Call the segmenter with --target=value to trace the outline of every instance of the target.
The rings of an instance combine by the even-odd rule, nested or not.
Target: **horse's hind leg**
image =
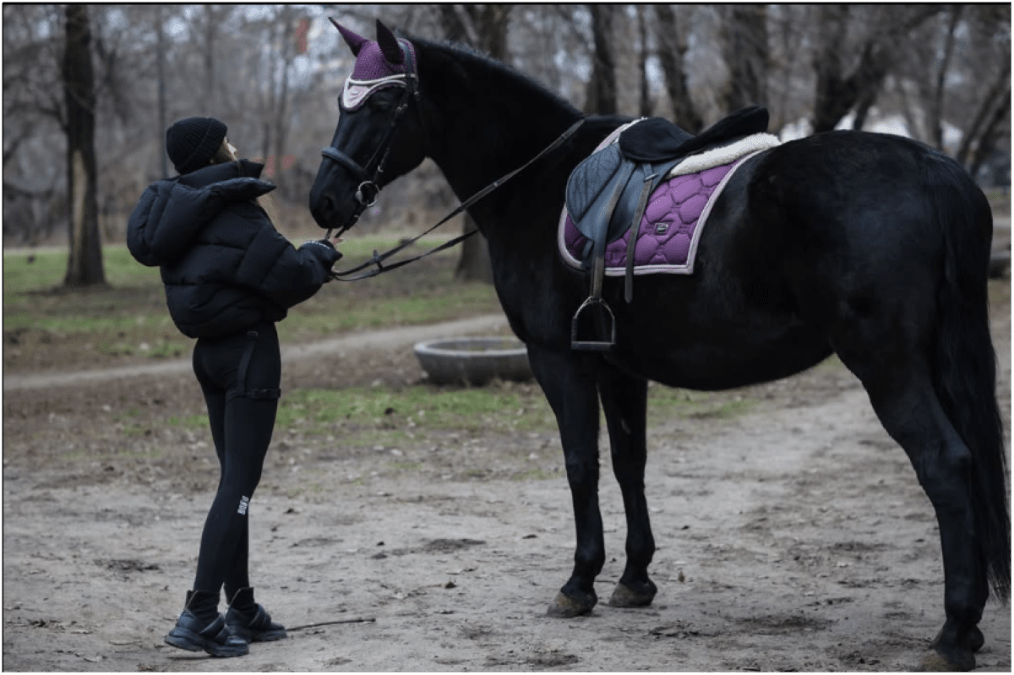
[[[923,667],[935,670],[969,670],[975,666],[974,651],[982,646],[982,635],[977,627],[988,595],[986,568],[975,539],[975,523],[969,487],[972,455],[948,419],[935,393],[927,365],[914,348],[906,354],[882,348],[877,356],[862,364],[846,350],[839,350],[843,360],[863,381],[875,411],[887,431],[904,449],[914,467],[920,483],[934,507],[939,526],[944,568],[946,623],[933,643],[934,653],[925,659]]]
[[[626,565],[622,576],[610,600],[610,605],[622,607],[642,607],[650,604],[658,590],[647,574],[655,549],[645,494],[647,381],[622,373],[610,367],[604,367],[600,376],[600,394],[610,439],[613,470],[622,491],[627,525],[626,550]]]
[[[529,343],[528,350],[531,367],[557,419],[565,458],[567,477],[571,492],[577,537],[573,573],[549,608],[548,615],[559,617],[572,617],[590,612],[598,600],[593,585],[605,562],[604,538],[598,499],[599,463],[598,454],[599,408],[596,381],[596,368],[590,359],[552,351]]]

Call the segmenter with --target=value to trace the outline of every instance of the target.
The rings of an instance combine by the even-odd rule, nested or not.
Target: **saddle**
[[[639,226],[650,196],[674,167],[690,155],[718,146],[724,145],[749,135],[766,131],[769,113],[762,107],[754,106],[736,112],[695,136],[663,118],[650,118],[634,124],[620,133],[618,141],[598,150],[579,164],[567,179],[566,208],[575,226],[588,240],[582,252],[582,266],[591,277],[591,292],[572,318],[572,348],[578,350],[607,351],[615,345],[615,318],[601,295],[605,266],[605,247],[631,230],[627,248],[625,279],[625,300],[631,303],[634,253]],[[591,339],[579,339],[579,318],[586,312],[594,315],[595,336]]]

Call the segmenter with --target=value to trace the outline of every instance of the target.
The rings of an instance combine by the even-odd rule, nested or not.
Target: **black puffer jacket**
[[[288,309],[314,295],[326,280],[328,271],[341,256],[329,243],[310,242],[297,249],[275,229],[266,213],[252,200],[275,187],[258,179],[263,165],[245,160],[235,163],[213,165],[176,178],[155,182],[142,195],[129,220],[126,242],[133,257],[146,266],[160,266],[170,315],[181,332],[190,337],[215,337],[243,331],[261,321],[279,321],[285,317]]]

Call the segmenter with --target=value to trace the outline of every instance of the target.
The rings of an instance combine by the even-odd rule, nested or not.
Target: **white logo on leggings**
[[[248,509],[249,499],[250,498],[243,496],[240,501],[238,512],[241,515],[246,515]]]

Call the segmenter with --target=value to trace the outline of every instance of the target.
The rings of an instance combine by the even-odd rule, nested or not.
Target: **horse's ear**
[[[340,25],[335,19],[329,17],[330,20],[340,33],[350,48],[354,56],[357,56],[362,48],[368,41],[367,39],[356,34]]]
[[[393,32],[377,18],[377,41],[384,57],[387,62],[393,65],[401,65],[404,61],[404,54]]]

